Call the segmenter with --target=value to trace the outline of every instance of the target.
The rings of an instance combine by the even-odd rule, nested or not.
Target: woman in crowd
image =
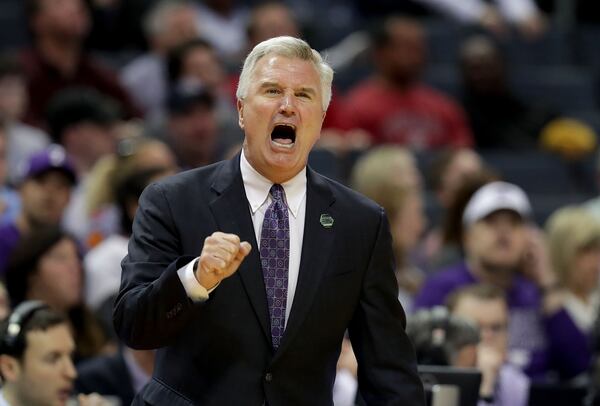
[[[57,227],[50,227],[41,229],[24,237],[12,256],[8,268],[6,276],[6,285],[10,298],[13,307],[25,300],[41,300],[57,310],[67,314],[73,328],[76,345],[75,359],[79,360],[97,355],[107,348],[107,336],[97,320],[84,304],[82,295],[83,289],[83,268],[78,246],[74,238]]]
[[[412,296],[419,290],[422,279],[422,272],[411,262],[411,255],[421,238],[426,222],[423,206],[423,195],[421,176],[417,168],[414,157],[408,150],[397,146],[384,146],[373,149],[360,159],[355,166],[352,175],[352,185],[356,190],[377,202],[386,210],[390,223],[390,229],[393,237],[394,251],[397,266],[396,275],[399,287],[399,298],[405,310],[410,313],[412,305]]]

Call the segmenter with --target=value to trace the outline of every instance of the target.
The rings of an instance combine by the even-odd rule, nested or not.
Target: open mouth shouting
[[[276,124],[273,129],[271,133],[271,140],[273,144],[278,147],[290,149],[294,146],[296,139],[296,127],[291,124]]]

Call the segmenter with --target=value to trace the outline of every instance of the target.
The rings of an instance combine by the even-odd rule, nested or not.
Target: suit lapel
[[[307,167],[307,199],[303,243],[297,286],[289,319],[287,323],[281,345],[278,350],[276,356],[284,351],[298,331],[309,310],[319,286],[320,279],[324,273],[331,254],[334,240],[334,228],[327,228],[322,225],[320,220],[321,214],[327,214],[335,219],[335,214],[331,207],[335,199],[329,187],[322,177]]]
[[[238,235],[242,241],[247,241],[251,243],[252,249],[248,257],[244,260],[236,273],[240,278],[256,314],[265,335],[270,344],[271,336],[269,326],[268,306],[266,298],[264,284],[261,269],[258,245],[256,241],[254,229],[248,207],[247,199],[239,167],[239,156],[225,163],[216,175],[216,179],[212,186],[215,197],[210,201],[209,205],[220,231]]]

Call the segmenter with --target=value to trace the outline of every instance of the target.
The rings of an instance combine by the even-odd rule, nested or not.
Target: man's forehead
[[[269,53],[260,58],[256,63],[254,71],[254,75],[271,76],[275,77],[285,71],[291,71],[295,73],[308,73],[316,79],[319,80],[319,74],[316,66],[312,61],[303,59],[296,57],[290,57],[273,53]]]
[[[59,325],[52,326],[44,330],[42,329],[34,330],[26,332],[26,340],[27,342],[26,351],[33,355],[43,355],[52,352],[69,353],[73,351],[75,346],[71,331],[66,324],[57,324]]]

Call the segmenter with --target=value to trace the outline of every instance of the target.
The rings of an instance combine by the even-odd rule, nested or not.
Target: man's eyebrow
[[[280,87],[280,85],[278,83],[274,82],[267,82],[269,81],[261,83],[260,88],[278,87]]]
[[[316,90],[312,87],[302,87],[297,90],[299,91],[311,94],[311,95],[315,95],[316,94]]]

